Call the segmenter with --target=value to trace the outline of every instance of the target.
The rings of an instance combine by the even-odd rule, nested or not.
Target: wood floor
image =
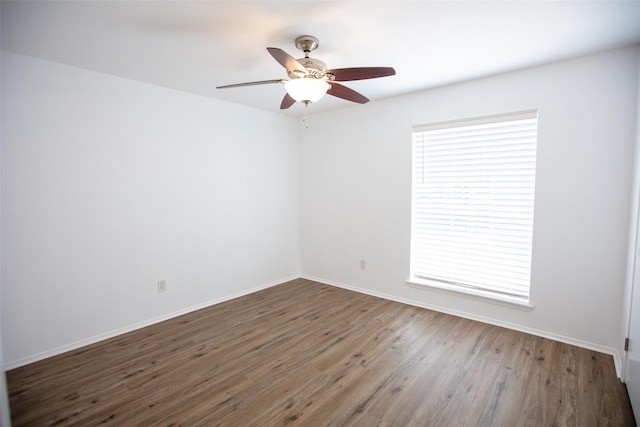
[[[13,426],[115,425],[124,426],[438,426],[635,426],[625,386],[616,378],[612,357],[542,338],[377,298],[314,282],[300,279],[7,372]]]

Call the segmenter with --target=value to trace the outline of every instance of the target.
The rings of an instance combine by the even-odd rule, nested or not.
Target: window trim
[[[442,282],[415,277],[411,277],[406,280],[406,284],[411,287],[421,289],[428,289],[454,295],[462,295],[485,302],[489,302],[513,308],[517,308],[523,310],[530,311],[534,308],[530,294],[528,302],[522,299],[499,294],[472,288],[467,288],[460,286],[447,284]]]

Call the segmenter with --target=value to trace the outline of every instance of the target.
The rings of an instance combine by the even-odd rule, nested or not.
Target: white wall
[[[640,211],[640,83],[637,88],[638,91],[636,115],[636,141],[635,146],[631,201],[627,262],[627,267],[621,318],[621,326],[619,336],[619,351],[621,355],[625,355],[624,346],[623,345],[625,338],[629,337],[630,327],[630,321],[636,263],[637,258],[636,251],[636,246],[638,242],[638,226]],[[626,373],[628,353],[626,353],[626,357],[622,357],[622,372],[624,381]],[[640,63],[639,67],[638,81],[640,82]]]
[[[609,352],[618,358],[621,307],[623,297],[632,179],[638,72],[638,48],[627,48],[546,66],[519,71],[330,112],[313,114],[311,127],[302,134],[300,170],[302,187],[301,216],[302,272],[307,277],[503,325]],[[529,109],[539,108],[539,131],[531,292],[532,311],[527,311],[489,302],[482,299],[406,285],[409,266],[411,184],[411,125]],[[367,271],[360,271],[358,259],[367,259]],[[349,86],[359,90],[356,81]],[[423,58],[428,73],[428,58]],[[395,78],[403,78],[401,69]]]
[[[298,128],[296,119],[3,51],[2,62],[2,334],[6,367],[13,367],[138,326],[258,288],[299,277],[298,195]],[[159,295],[156,290],[156,280],[167,279],[168,292]]]
[[[0,427],[8,427],[11,425],[10,416],[10,411],[4,363],[2,330],[1,323],[2,316],[1,314],[2,308],[0,304]],[[2,301],[1,264],[1,251],[0,254],[0,302]],[[0,189],[1,187],[1,150],[2,144],[1,131],[0,133]],[[2,112],[0,107],[0,128],[2,123]],[[0,236],[2,235],[1,228],[1,219],[0,222]],[[0,100],[2,91],[0,86]],[[0,58],[0,66],[1,64],[1,56]],[[1,215],[1,207],[0,209],[0,217]],[[1,205],[1,199],[0,201],[0,207]]]

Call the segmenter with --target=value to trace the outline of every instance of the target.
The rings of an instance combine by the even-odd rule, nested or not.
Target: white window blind
[[[413,191],[411,259],[411,275],[413,279],[441,282],[454,287],[464,287],[528,302],[532,246],[537,130],[537,110],[413,127]]]

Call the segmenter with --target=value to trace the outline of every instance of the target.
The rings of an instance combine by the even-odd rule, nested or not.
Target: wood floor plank
[[[611,356],[526,334],[406,305],[302,279],[298,279],[7,372],[13,426],[121,425],[134,426],[282,426],[286,425],[333,426],[635,426],[625,386],[616,378]]]

